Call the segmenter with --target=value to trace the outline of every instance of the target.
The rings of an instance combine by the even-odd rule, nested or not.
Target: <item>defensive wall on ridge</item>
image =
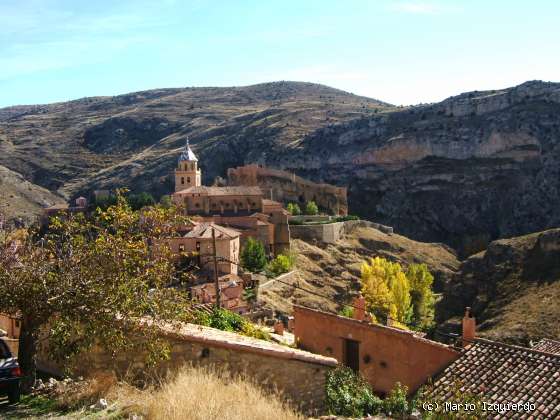
[[[291,202],[299,203],[301,205],[309,201],[313,201],[322,209],[336,215],[346,215],[348,211],[347,190],[345,187],[339,187],[329,184],[313,182],[300,177],[291,172],[263,167],[255,164],[252,164],[234,168],[227,169],[228,185],[241,186],[258,186],[263,190],[266,198],[286,203]]]

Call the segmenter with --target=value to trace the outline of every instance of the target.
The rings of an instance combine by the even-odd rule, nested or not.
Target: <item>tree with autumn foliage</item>
[[[67,364],[76,356],[96,344],[113,353],[139,346],[146,349],[151,360],[163,357],[169,352],[166,343],[158,339],[157,322],[170,322],[187,319],[188,300],[169,286],[175,279],[175,270],[168,253],[162,249],[153,253],[150,245],[168,236],[180,222],[180,213],[173,208],[156,207],[145,209],[140,213],[132,210],[120,191],[116,203],[105,210],[98,209],[92,216],[77,214],[62,218],[53,218],[47,232],[42,234],[32,229],[15,239],[7,235],[0,243],[0,312],[19,315],[22,321],[19,343],[19,362],[23,372],[22,391],[30,391],[36,376],[36,359],[39,346],[48,340],[48,351],[52,357]],[[133,338],[140,334],[143,338],[140,343]],[[143,322],[146,318],[156,322]]]
[[[379,320],[391,319],[393,324],[404,328],[408,326],[424,330],[432,326],[434,314],[434,295],[432,289],[433,277],[425,264],[411,264],[405,272],[399,263],[389,261],[383,258],[375,257],[362,264],[361,275],[362,293],[366,300],[368,309],[374,317]]]

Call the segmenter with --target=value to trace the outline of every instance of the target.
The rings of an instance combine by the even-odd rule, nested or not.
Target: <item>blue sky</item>
[[[559,26],[560,1],[474,0],[467,1],[349,0],[191,0],[135,0],[0,0],[0,106],[61,101],[87,96],[110,95],[160,87],[245,85],[276,80],[297,80],[321,83],[396,104],[409,104],[438,101],[464,91],[502,88],[534,79],[560,81]]]

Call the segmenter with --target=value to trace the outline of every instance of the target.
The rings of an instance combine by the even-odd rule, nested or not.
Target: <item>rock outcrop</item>
[[[479,325],[478,333],[494,339],[526,345],[543,337],[560,339],[560,253],[560,229],[551,229],[543,232],[491,242],[487,250],[472,256],[462,263],[455,277],[448,282],[444,290],[444,297],[438,306],[439,322],[444,323],[462,315],[463,307],[471,306]]]
[[[442,241],[454,247],[463,255],[469,255],[484,248],[489,241],[560,226],[560,125],[560,84],[529,82],[517,87],[496,92],[473,92],[460,95],[436,104],[389,111],[320,129],[309,135],[297,145],[270,159],[269,165],[295,171],[303,177],[349,186],[350,212],[394,227],[397,232],[421,241]]]

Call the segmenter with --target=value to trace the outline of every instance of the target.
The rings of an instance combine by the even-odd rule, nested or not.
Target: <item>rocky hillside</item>
[[[287,313],[292,313],[292,303],[337,312],[356,295],[359,288],[360,268],[363,261],[376,256],[382,257],[399,262],[406,266],[412,263],[426,263],[435,277],[435,288],[440,291],[453,277],[460,264],[455,254],[442,244],[417,242],[396,234],[386,234],[374,228],[360,228],[335,244],[323,245],[315,245],[299,240],[294,240],[291,245],[297,257],[297,275],[289,282],[314,293],[297,289],[285,284],[276,283],[262,292],[262,298],[267,307]]]
[[[272,165],[295,170],[302,176],[348,186],[350,210],[364,217],[395,227],[396,231],[417,240],[446,242],[467,255],[482,249],[490,240],[533,232],[560,225],[560,83],[527,82],[517,87],[498,91],[472,92],[450,98],[440,103],[385,112],[326,127],[313,132],[296,145],[290,145],[286,153],[269,158]]]
[[[158,195],[171,192],[172,186],[170,175],[180,150],[188,136],[201,162],[205,182],[210,182],[218,175],[225,175],[226,168],[264,159],[290,144],[296,144],[308,134],[330,123],[342,122],[373,113],[391,106],[375,100],[354,95],[324,86],[308,83],[279,82],[238,88],[194,88],[153,90],[112,97],[95,97],[57,104],[0,108],[0,164],[36,186],[48,189],[56,195],[69,198],[99,188],[127,186],[136,191],[146,190]],[[8,197],[9,201],[25,202],[25,196]]]
[[[459,251],[461,257],[481,251],[492,240],[560,226],[560,83],[529,82],[504,90],[465,93],[436,104],[400,108],[319,85],[307,83],[279,82],[238,88],[204,88],[162,89],[111,97],[99,97],[48,105],[0,108],[0,164],[32,183],[63,197],[70,197],[99,188],[110,188],[126,185],[136,191],[145,190],[161,195],[172,190],[170,175],[180,148],[188,134],[201,161],[205,182],[211,182],[218,175],[224,176],[228,167],[257,162],[292,171],[310,179],[349,187],[350,212],[393,227],[398,232],[416,240],[447,243]]]
[[[531,339],[535,341],[543,337],[560,339],[560,229],[554,229],[519,237],[492,242],[486,251],[473,255],[462,263],[456,276],[447,285],[444,292],[444,298],[440,303],[438,310],[442,324],[447,320],[452,328],[457,323],[464,307],[471,306],[479,324],[479,333],[500,341],[507,341],[527,345]]]

